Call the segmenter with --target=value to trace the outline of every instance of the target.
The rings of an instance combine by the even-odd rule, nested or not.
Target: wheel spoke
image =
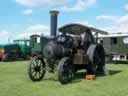
[[[42,64],[41,60],[39,60],[38,65],[38,66],[42,66]]]
[[[41,77],[41,73],[42,74],[40,70],[39,72],[39,77]]]
[[[33,67],[35,67],[36,66],[34,60],[31,65]]]
[[[34,67],[38,66],[37,65],[36,61],[34,59],[33,62]]]
[[[38,73],[34,72],[33,76],[36,80],[36,76],[37,74]]]
[[[33,67],[31,70],[31,73],[35,72]]]
[[[32,74],[33,78],[34,77],[36,73],[35,70]]]
[[[41,65],[40,64],[40,60],[37,61],[37,66]]]
[[[41,78],[40,77],[39,72],[37,72],[37,79]]]

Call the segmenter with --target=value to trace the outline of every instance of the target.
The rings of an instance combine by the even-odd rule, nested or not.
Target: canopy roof
[[[66,25],[65,25],[60,28],[59,29],[60,32],[63,32],[71,34],[78,34],[78,35],[82,33],[86,32],[87,29],[89,29],[93,32],[99,33],[102,34],[106,34],[109,32],[102,31],[102,30],[91,27],[86,26],[81,24],[68,24]]]

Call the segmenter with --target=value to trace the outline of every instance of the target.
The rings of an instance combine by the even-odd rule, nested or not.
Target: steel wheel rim
[[[33,78],[36,79],[40,79],[42,76],[43,73],[44,75],[45,69],[43,65],[41,60],[40,59],[36,59],[32,61],[31,68],[31,73]]]

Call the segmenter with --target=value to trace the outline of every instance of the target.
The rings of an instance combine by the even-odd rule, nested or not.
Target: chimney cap
[[[51,9],[50,14],[55,16],[56,15],[60,12],[56,10],[52,10]]]

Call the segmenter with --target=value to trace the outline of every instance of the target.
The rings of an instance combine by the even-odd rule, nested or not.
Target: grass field
[[[72,83],[65,85],[61,85],[57,80],[57,74],[49,74],[49,73],[46,75],[44,80],[39,82],[33,82],[30,80],[29,80],[27,72],[28,64],[30,62],[26,61],[23,61],[19,62],[11,62],[4,63],[0,62],[0,96],[128,96],[128,65],[126,64],[121,65],[121,64],[116,65],[112,64],[107,65],[107,69],[110,71],[111,75],[109,76],[102,77],[98,77],[95,81],[88,81],[84,79],[84,75],[83,73],[79,73],[79,75],[76,80]]]

